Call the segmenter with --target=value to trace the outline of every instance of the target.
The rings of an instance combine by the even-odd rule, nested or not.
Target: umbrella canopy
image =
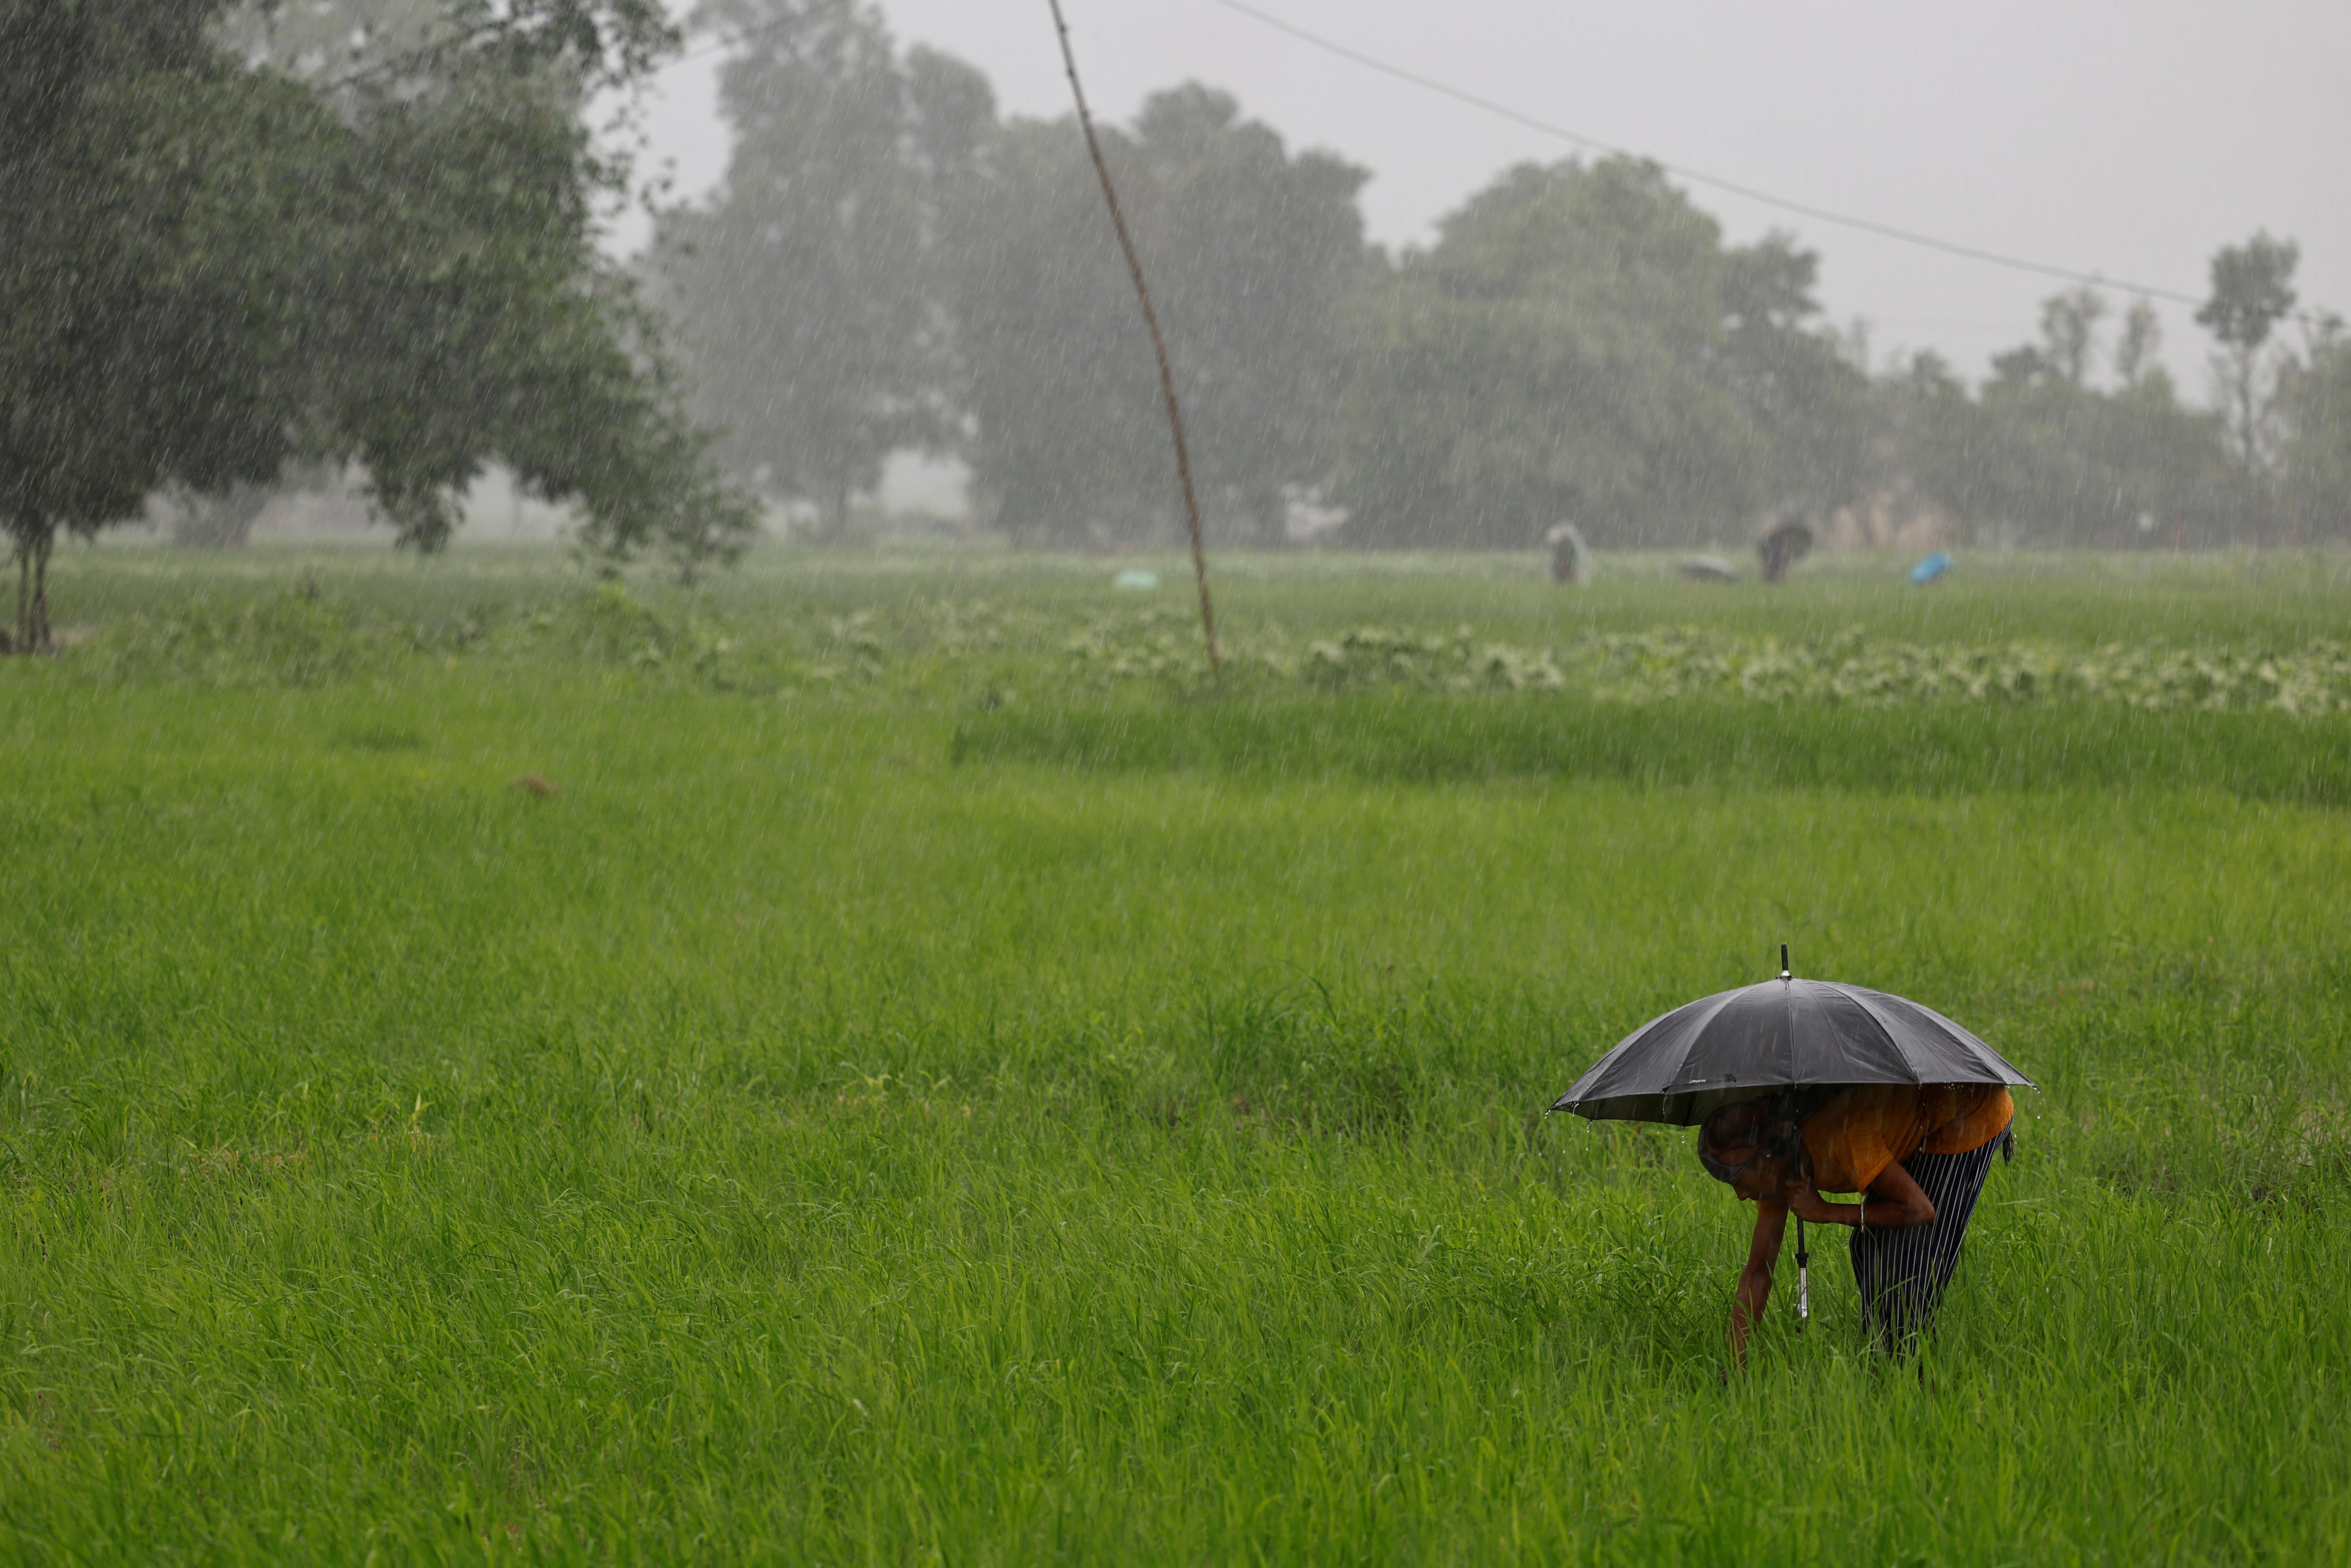
[[[1981,1040],[1941,1014],[1906,998],[1853,985],[1784,977],[1692,1001],[1645,1025],[1621,1041],[1551,1107],[1593,1119],[1626,1119],[1694,1126],[1723,1105],[1783,1090],[1833,1085],[1982,1083],[2031,1087],[2029,1081]]]

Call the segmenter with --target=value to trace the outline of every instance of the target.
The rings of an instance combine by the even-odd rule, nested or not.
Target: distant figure
[[[1913,586],[1926,586],[1939,580],[1949,572],[1953,564],[1952,557],[1947,552],[1938,550],[1919,560],[1909,571],[1908,580]]]
[[[1552,552],[1550,565],[1551,578],[1555,584],[1578,585],[1586,580],[1588,571],[1587,547],[1579,528],[1571,521],[1562,521],[1552,526],[1543,537]]]
[[[1680,576],[1690,581],[1728,583],[1738,581],[1738,570],[1729,561],[1717,555],[1698,555],[1684,559],[1678,569]]]
[[[1811,550],[1815,541],[1814,533],[1800,515],[1791,513],[1783,517],[1766,530],[1757,541],[1763,580],[1775,584],[1782,581],[1790,569]]]

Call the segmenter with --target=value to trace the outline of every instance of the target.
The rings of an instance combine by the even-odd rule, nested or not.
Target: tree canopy
[[[700,470],[699,438],[676,409],[650,319],[593,250],[593,198],[612,174],[595,156],[572,109],[584,86],[641,70],[671,35],[652,0],[452,0],[439,41],[417,53],[389,56],[341,85],[307,80],[224,47],[217,0],[0,0],[0,48],[10,61],[0,122],[0,511],[20,569],[16,645],[47,643],[46,563],[59,531],[89,532],[137,514],[146,495],[171,483],[206,492],[267,479],[296,457],[357,460],[404,544],[437,549],[455,526],[454,494],[496,458],[544,495],[580,500],[591,542],[619,553],[658,543],[693,559],[738,548],[752,518]]]
[[[722,104],[737,139],[724,189],[713,202],[664,215],[655,267],[690,338],[699,408],[722,430],[716,451],[730,469],[773,494],[813,504],[828,535],[841,531],[852,495],[873,487],[892,450],[945,440],[937,413],[941,345],[925,282],[928,228],[915,135],[917,99],[876,12],[846,0],[711,0],[701,16],[755,39],[722,73]]]
[[[2074,287],[2043,302],[2039,333],[1970,387],[1931,354],[1871,374],[1861,334],[1832,331],[1817,305],[1818,259],[1782,235],[1738,246],[1656,166],[1625,158],[1511,169],[1444,220],[1435,243],[1393,260],[1365,246],[1356,197],[1365,172],[1323,152],[1294,152],[1228,96],[1194,84],[1152,97],[1131,125],[1104,128],[1105,152],[1160,306],[1211,532],[1231,540],[1280,538],[1288,499],[1316,490],[1343,507],[1348,543],[1525,547],[1563,519],[1603,544],[1720,542],[1781,516],[1910,517],[2010,540],[2111,545],[2269,537],[2280,520],[2328,517],[2334,369],[2279,345],[2273,328],[2293,306],[2294,245],[2262,235],[2215,256],[2213,299],[2199,317],[2219,338],[2223,412],[2190,405],[2160,367],[2158,319],[2143,301],[2117,317],[2104,290]],[[895,52],[879,14],[860,0],[707,0],[702,19],[747,40],[724,88],[741,138],[725,191],[663,225],[663,275],[691,334],[704,414],[730,430],[721,449],[733,469],[838,521],[894,446],[955,452],[969,464],[980,519],[1027,543],[1133,542],[1172,531],[1176,494],[1150,347],[1074,121],[998,119],[986,78],[943,54]]]
[[[1103,148],[1157,299],[1191,437],[1199,491],[1209,525],[1225,537],[1280,538],[1285,486],[1313,485],[1329,472],[1330,428],[1343,369],[1338,308],[1365,266],[1362,225],[1353,199],[1366,173],[1326,153],[1291,153],[1270,128],[1243,119],[1231,97],[1190,86],[1151,97],[1131,128],[1103,127]],[[1098,535],[1135,538],[1175,527],[1176,490],[1153,353],[1074,122],[1013,121],[999,128],[986,148],[983,175],[947,205],[949,305],[968,377],[972,470],[1002,526],[1019,538],[1076,541]]]
[[[663,225],[657,269],[687,330],[702,410],[727,431],[717,448],[734,472],[814,507],[831,528],[894,447],[923,446],[964,456],[988,512],[1008,531],[1034,541],[1139,537],[1172,520],[1176,493],[1153,358],[1074,121],[1000,121],[984,77],[934,50],[896,55],[877,13],[853,0],[710,0],[702,20],[755,39],[725,73],[722,93],[738,138],[726,185],[712,202],[671,213]],[[1202,495],[1220,532],[1278,535],[1286,487],[1324,476],[1340,370],[1337,305],[1356,285],[1365,256],[1354,196],[1365,173],[1324,153],[1294,154],[1226,95],[1189,86],[1152,97],[1131,128],[1105,128],[1106,152],[1154,282],[1196,446]]]
[[[1708,538],[1741,528],[1761,508],[1785,503],[1831,504],[1854,488],[1865,451],[1860,374],[1839,360],[1833,340],[1812,326],[1814,260],[1781,238],[1738,248],[1651,163],[1614,159],[1514,168],[1444,222],[1435,246],[1408,256],[1356,305],[1351,342],[1355,361],[1342,441],[1339,496],[1353,512],[1348,532],[1364,542],[1525,545],[1562,517],[1576,521],[1595,542],[1626,544]]]

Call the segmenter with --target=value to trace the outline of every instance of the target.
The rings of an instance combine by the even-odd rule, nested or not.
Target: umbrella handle
[[[1798,1238],[1799,1288],[1797,1307],[1800,1328],[1809,1320],[1809,1256],[1803,1220],[1800,1217],[1797,1221]]]

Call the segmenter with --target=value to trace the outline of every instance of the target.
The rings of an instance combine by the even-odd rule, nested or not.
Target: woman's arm
[[[1734,1294],[1729,1338],[1735,1364],[1745,1365],[1747,1342],[1754,1323],[1761,1319],[1770,1292],[1772,1270],[1781,1249],[1789,1210],[1783,1204],[1759,1201],[1749,1260],[1742,1270]]]
[[[1933,1223],[1938,1215],[1932,1202],[1901,1164],[1889,1164],[1870,1184],[1860,1204],[1828,1204],[1814,1190],[1808,1176],[1791,1176],[1785,1186],[1790,1209],[1805,1221],[1823,1224],[1863,1225],[1874,1229],[1903,1228]]]

